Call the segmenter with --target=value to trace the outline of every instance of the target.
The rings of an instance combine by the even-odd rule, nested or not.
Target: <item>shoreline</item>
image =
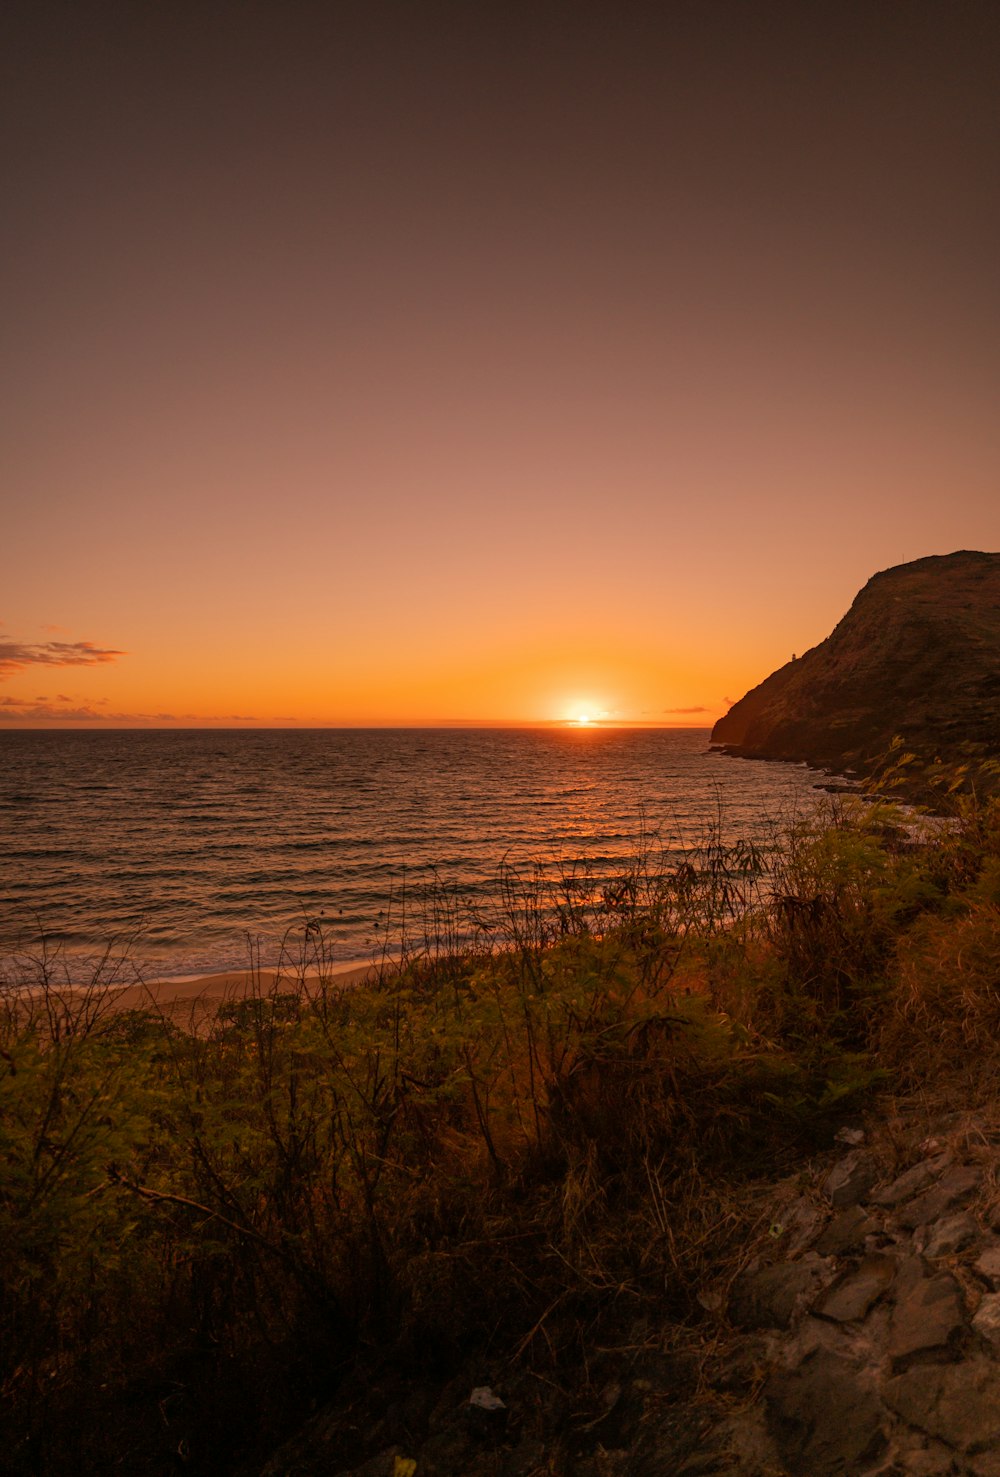
[[[194,1029],[216,1015],[222,1005],[256,996],[266,997],[279,989],[281,993],[291,993],[324,981],[343,987],[355,986],[378,977],[381,967],[371,961],[348,961],[325,970],[290,971],[279,968],[231,970],[203,975],[170,977],[127,984],[52,987],[52,995],[68,1006],[92,1002],[101,1016],[111,1016],[133,1011],[146,1011]],[[384,969],[391,969],[391,962],[387,960]]]

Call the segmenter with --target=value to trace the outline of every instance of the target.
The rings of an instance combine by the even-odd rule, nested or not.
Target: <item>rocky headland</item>
[[[876,768],[897,735],[915,756],[918,775],[927,780],[938,765],[952,777],[960,765],[968,782],[981,785],[1000,756],[1000,554],[961,550],[948,555],[927,557],[876,573],[857,595],[850,609],[825,641],[778,669],[736,703],[713,728],[712,741],[736,756],[803,762],[822,768],[868,775]]]

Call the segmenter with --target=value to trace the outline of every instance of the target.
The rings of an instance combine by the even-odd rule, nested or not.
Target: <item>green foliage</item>
[[[990,756],[996,745],[986,746],[982,743],[951,741],[946,758],[923,745],[911,750],[902,736],[898,735],[892,739],[888,749],[871,763],[863,788],[870,794],[884,796],[889,794],[929,808],[939,814],[953,816],[1000,793],[1000,760]]]
[[[887,806],[834,806],[819,825],[797,828],[773,854],[712,844],[681,864],[653,865],[649,856],[604,890],[564,888],[555,900],[537,878],[506,876],[494,911],[471,944],[467,920],[446,919],[447,950],[426,930],[402,968],[355,989],[304,973],[228,1006],[198,1035],[149,1014],[109,1014],[103,990],[61,997],[43,975],[32,992],[11,984],[0,1015],[0,1379],[10,1414],[4,1439],[12,1472],[81,1471],[162,1472],[181,1449],[190,1472],[231,1470],[246,1432],[250,1464],[311,1395],[330,1393],[341,1369],[372,1351],[447,1369],[465,1352],[487,1345],[545,1358],[547,1309],[560,1308],[575,1328],[627,1299],[656,1299],[661,1317],[698,1318],[697,1276],[740,1232],[721,1187],[822,1144],[904,1058],[912,1074],[928,1039],[984,1050],[998,1037],[1000,825],[997,806],[962,800],[956,819],[923,836],[906,815]]]

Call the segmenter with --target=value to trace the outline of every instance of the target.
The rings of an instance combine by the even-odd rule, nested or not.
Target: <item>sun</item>
[[[594,728],[603,726],[611,715],[601,704],[601,700],[592,695],[571,695],[564,703],[558,721],[573,729]]]

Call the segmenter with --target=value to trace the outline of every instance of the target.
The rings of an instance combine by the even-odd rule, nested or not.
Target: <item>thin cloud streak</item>
[[[112,662],[127,653],[118,649],[101,648],[88,641],[65,642],[52,641],[41,643],[11,642],[0,642],[0,680],[35,665],[64,667],[79,666],[94,666]]]
[[[0,722],[19,722],[30,721],[74,723],[87,722],[116,723],[175,722],[177,717],[171,713],[110,713],[103,707],[62,703],[58,707],[48,702],[29,702],[10,697],[2,697],[0,701]]]
[[[111,712],[106,709],[107,699],[97,699],[94,704],[71,704],[71,699],[59,697],[59,707],[43,699],[33,702],[8,696],[0,697],[0,722],[21,723],[28,722],[77,724],[84,723],[99,723],[105,726],[125,725],[162,724],[176,725],[216,723],[220,724],[253,723],[257,721],[255,715],[241,714],[227,714],[223,715],[163,712],[152,713],[138,712]]]

